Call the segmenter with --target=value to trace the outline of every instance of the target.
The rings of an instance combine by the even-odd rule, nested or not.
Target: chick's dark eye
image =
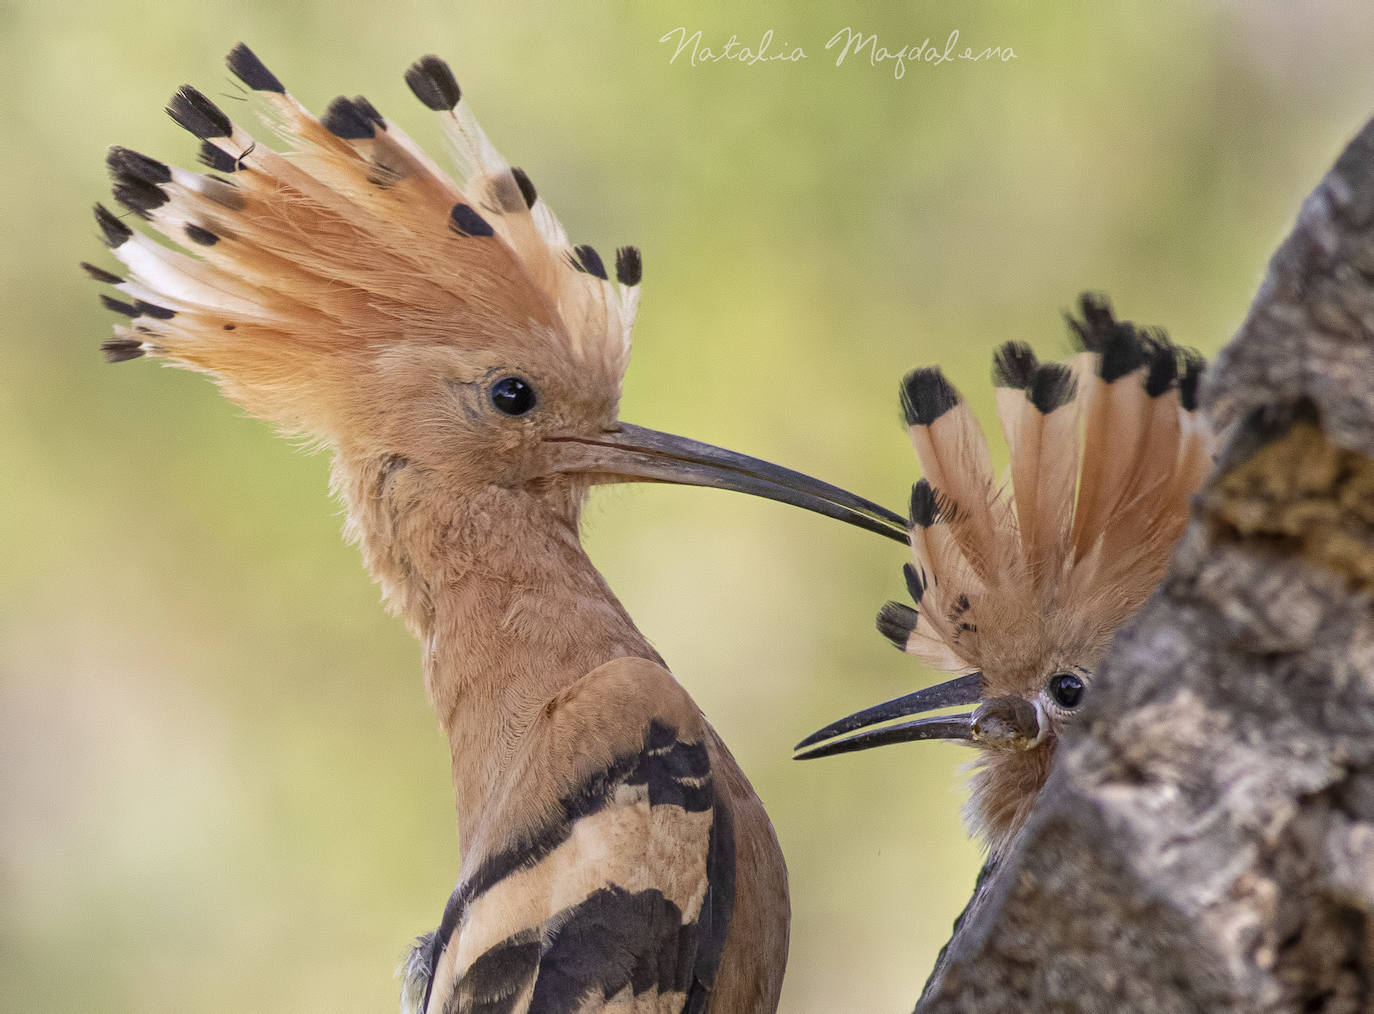
[[[535,406],[537,400],[533,387],[523,379],[517,376],[507,376],[493,384],[490,391],[490,399],[496,409],[506,415],[515,416],[526,414]]]
[[[1085,688],[1085,684],[1081,678],[1071,673],[1058,673],[1050,678],[1047,688],[1052,699],[1060,706],[1067,709],[1072,709],[1078,706],[1082,699]]]

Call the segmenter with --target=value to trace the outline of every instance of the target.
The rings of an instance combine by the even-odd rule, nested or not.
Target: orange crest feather
[[[379,357],[395,346],[526,351],[617,388],[627,363],[640,277],[639,253],[631,247],[619,250],[614,283],[592,247],[571,247],[563,227],[522,171],[511,167],[486,139],[445,62],[429,55],[414,63],[405,78],[421,102],[440,114],[458,162],[458,179],[449,177],[364,98],[336,98],[321,121],[310,114],[245,45],[229,54],[228,68],[265,102],[277,133],[295,149],[290,156],[277,152],[232,121],[206,95],[187,85],[172,98],[167,112],[202,141],[201,159],[219,175],[183,170],[117,146],[108,155],[117,200],[182,249],[169,248],[133,231],[102,206],[95,211],[106,243],[130,271],[124,278],[88,265],[88,273],[126,293],[128,301],[106,297],[106,305],[132,318],[104,348],[114,361],[152,354],[216,375],[229,394],[256,414],[325,436]]]

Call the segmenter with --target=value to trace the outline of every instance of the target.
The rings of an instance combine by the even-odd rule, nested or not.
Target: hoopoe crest
[[[903,380],[903,411],[924,475],[912,490],[909,524],[912,559],[903,570],[915,606],[889,602],[878,615],[878,629],[900,649],[959,677],[840,719],[798,744],[803,759],[915,739],[958,739],[979,748],[965,817],[993,855],[1003,850],[1024,822],[1048,774],[1058,734],[1082,704],[1115,630],[1139,608],[1159,582],[1188,518],[1188,503],[1210,468],[1212,435],[1197,410],[1197,389],[1203,365],[1197,354],[1174,346],[1163,333],[1116,320],[1104,299],[1085,295],[1069,327],[1080,351],[1068,363],[1040,362],[1024,342],[1006,342],[993,355],[997,411],[1010,455],[1009,482],[997,484],[983,433],[968,406],[938,368],[916,369]],[[858,733],[874,724],[946,707],[970,705],[973,712],[927,717]]]
[[[107,154],[117,202],[170,243],[157,242],[97,204],[100,234],[126,271],[82,265],[93,278],[119,291],[102,302],[128,319],[103,348],[114,363],[150,356],[211,375],[234,402],[331,452],[334,489],[347,507],[347,529],[391,606],[422,641],[426,687],[448,739],[463,846],[458,882],[436,931],[422,938],[406,968],[405,1007],[430,1012],[573,1010],[768,1012],[776,1007],[788,945],[786,869],[767,815],[731,755],[587,559],[578,534],[582,505],[592,485],[634,480],[728,488],[802,507],[905,542],[905,519],[844,490],[755,458],[619,421],[618,406],[642,277],[639,251],[623,246],[610,268],[591,246],[574,245],[526,173],[510,165],[486,139],[446,63],[427,55],[404,74],[412,92],[442,119],[459,171],[452,178],[365,98],[339,98],[316,120],[245,45],[230,52],[227,66],[258,103],[291,152],[279,152],[190,85],[174,94],[167,112],[199,140],[204,171],[185,170],[118,146]]]

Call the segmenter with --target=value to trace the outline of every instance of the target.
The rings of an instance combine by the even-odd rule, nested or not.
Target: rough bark
[[[1371,121],[1303,205],[1294,231],[1277,251],[1246,319],[1211,371],[1203,401],[1225,436],[1216,470],[1195,504],[1193,519],[1160,590],[1117,638],[1082,720],[1062,745],[1056,767],[1020,840],[981,881],[916,1009],[924,1014],[972,1011],[1132,1011],[1356,1012],[1374,1010],[1374,126]]]

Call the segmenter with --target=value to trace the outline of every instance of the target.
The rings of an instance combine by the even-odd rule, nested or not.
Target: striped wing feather
[[[464,874],[437,932],[422,942],[414,965],[430,980],[410,984],[419,1011],[496,1014],[587,1010],[653,1012],[704,1011],[711,997],[734,904],[734,827],[713,766],[709,730],[687,695],[664,669],[646,660],[625,658],[601,666],[560,696],[539,720],[545,726],[527,738],[539,747],[510,768],[504,811],[516,815],[501,831],[503,839],[471,842],[465,854]],[[554,784],[558,795],[547,799],[518,798],[517,788]],[[535,779],[530,770],[561,768],[575,775]],[[608,741],[607,728],[623,733]]]

